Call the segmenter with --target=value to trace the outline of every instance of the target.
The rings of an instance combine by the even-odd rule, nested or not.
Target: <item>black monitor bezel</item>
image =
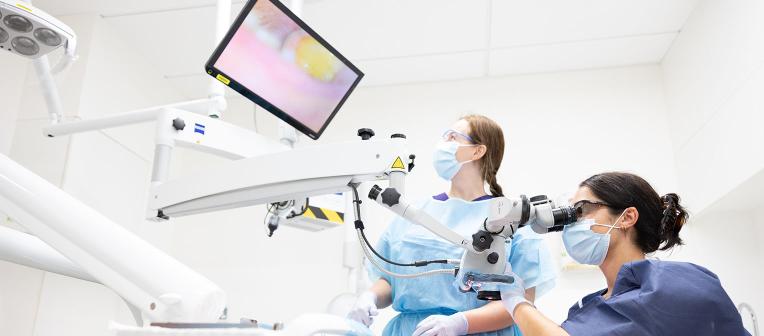
[[[278,0],[249,0],[245,5],[240,13],[205,65],[206,73],[214,78],[219,78],[218,75],[224,76],[230,83],[224,83],[229,87],[258,105],[312,139],[316,140],[320,137],[350,95],[364,76],[364,73],[360,70],[334,48],[303,21]],[[254,6],[257,1],[270,1],[291,19],[300,27],[328,50],[354,72],[358,75],[357,79],[353,83],[335,108],[318,131],[313,130],[244,86],[239,83],[236,78],[225,73],[214,67],[215,63],[225,49],[232,38]]]

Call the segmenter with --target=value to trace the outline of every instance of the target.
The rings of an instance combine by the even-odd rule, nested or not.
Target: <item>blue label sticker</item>
[[[195,127],[194,131],[195,133],[199,133],[203,135],[205,134],[205,126],[201,124],[195,123]]]

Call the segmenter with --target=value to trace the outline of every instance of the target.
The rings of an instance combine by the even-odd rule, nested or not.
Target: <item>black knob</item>
[[[357,135],[361,137],[363,141],[364,140],[368,140],[375,135],[374,131],[372,129],[366,128],[362,128],[358,130]]]
[[[530,198],[530,202],[535,203],[535,202],[547,200],[549,198],[545,195],[538,195]]]
[[[493,241],[493,237],[489,232],[481,230],[476,233],[472,235],[473,240],[472,244],[476,251],[481,252],[489,248]]]
[[[382,203],[391,207],[399,203],[399,202],[401,195],[395,188],[388,188],[383,191],[381,195],[382,197]]]
[[[487,257],[487,261],[491,264],[495,264],[498,262],[499,258],[499,254],[495,252],[491,252]]]
[[[404,134],[396,133],[391,135],[391,138],[401,138],[406,139],[406,136]]]
[[[374,185],[370,190],[368,196],[371,199],[376,200],[379,195],[382,191],[382,188],[377,185]]]
[[[157,216],[156,217],[163,220],[169,220],[170,217],[164,214],[162,210],[158,210]]]
[[[172,122],[172,125],[175,130],[182,130],[184,129],[186,125],[183,119],[179,118],[175,118]]]

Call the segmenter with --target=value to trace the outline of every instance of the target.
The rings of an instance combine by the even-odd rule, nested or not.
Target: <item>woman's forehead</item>
[[[581,186],[583,187],[579,187],[574,195],[571,200],[571,203],[574,203],[583,200],[598,201],[599,199],[592,193],[591,189],[585,186]]]
[[[466,135],[469,135],[470,131],[470,127],[468,121],[464,120],[465,119],[461,119],[452,125],[452,129]]]

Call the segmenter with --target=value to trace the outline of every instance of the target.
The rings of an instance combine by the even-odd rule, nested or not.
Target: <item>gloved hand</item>
[[[532,303],[525,298],[525,287],[522,278],[511,272],[511,270],[506,274],[514,276],[515,281],[512,285],[505,285],[500,288],[503,306],[505,307],[514,320],[514,311],[517,306],[522,303],[527,303],[533,305]]]
[[[449,316],[441,315],[432,315],[426,318],[417,325],[417,327],[412,336],[449,336],[466,335],[468,330],[468,322],[462,311]]]
[[[376,304],[376,295],[369,291],[367,291],[358,296],[354,306],[347,315],[347,318],[351,319],[363,324],[368,327],[373,323],[374,317],[378,315],[378,310]]]

